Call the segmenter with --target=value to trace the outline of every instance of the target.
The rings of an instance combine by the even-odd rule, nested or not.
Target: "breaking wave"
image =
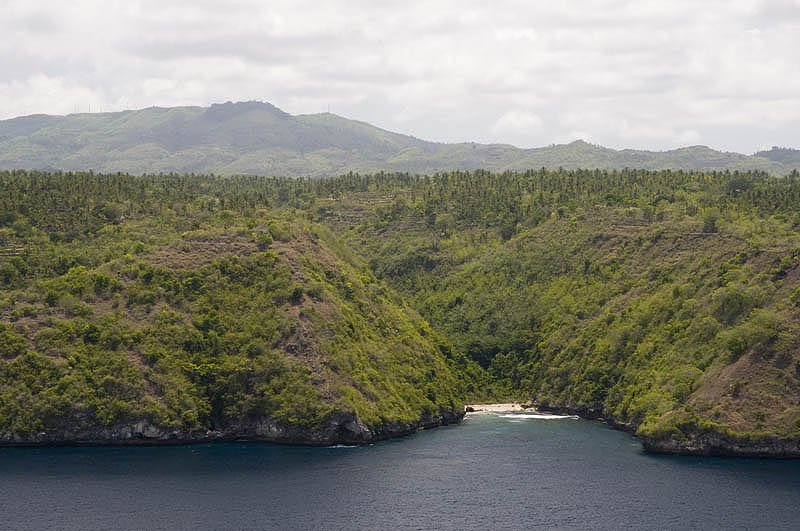
[[[518,414],[511,413],[507,414],[503,414],[497,415],[502,418],[523,419],[559,420],[557,419],[579,419],[579,417],[575,415],[559,415],[543,413],[530,413]]]

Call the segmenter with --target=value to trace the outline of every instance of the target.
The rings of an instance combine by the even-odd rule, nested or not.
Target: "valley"
[[[459,172],[420,176],[405,174],[350,174],[323,180],[182,175],[131,176],[123,174],[4,172],[2,281],[3,345],[0,422],[4,443],[47,443],[70,439],[146,440],[143,420],[156,440],[205,440],[241,437],[302,443],[365,442],[459,419],[465,402],[532,401],[541,408],[605,420],[639,435],[650,450],[674,453],[797,456],[800,425],[798,327],[800,287],[799,182],[797,177],[777,178],[758,173],[543,170],[523,173]]]

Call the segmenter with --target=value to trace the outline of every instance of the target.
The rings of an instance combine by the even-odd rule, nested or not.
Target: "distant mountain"
[[[800,150],[796,149],[773,146],[770,151],[761,151],[756,153],[755,156],[765,158],[795,168],[800,167]]]
[[[510,145],[465,143],[453,144],[435,143],[384,130],[363,122],[347,119],[333,114],[291,115],[268,103],[257,102],[227,103],[203,107],[150,108],[131,111],[60,116],[34,115],[0,121],[0,169],[52,169],[139,173],[178,172],[284,175],[322,177],[355,171],[395,170],[422,173],[456,169],[521,170],[544,167],[585,168],[624,168],[707,170],[761,170],[781,176],[800,166],[800,151],[775,148],[752,156],[716,151],[700,145],[661,152],[610,149],[580,141],[532,149],[521,149]]]

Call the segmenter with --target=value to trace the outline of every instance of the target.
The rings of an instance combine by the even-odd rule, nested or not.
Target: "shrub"
[[[56,305],[61,297],[61,293],[57,291],[52,290],[48,290],[45,295],[44,300],[47,305],[52,307]]]
[[[705,233],[716,233],[718,230],[717,225],[718,217],[718,213],[714,211],[710,211],[705,214],[703,218],[703,227],[702,231]]]
[[[716,319],[725,324],[732,325],[741,318],[749,314],[752,309],[760,304],[760,295],[754,290],[746,290],[738,286],[730,288],[724,288],[716,292],[713,297],[712,313]]]
[[[257,233],[255,237],[255,241],[257,246],[260,251],[266,251],[273,242],[273,238],[270,232],[266,232],[262,231]]]
[[[279,241],[287,242],[291,240],[293,236],[292,230],[288,223],[284,222],[278,222],[274,220],[271,220],[268,225],[269,232],[272,238]]]
[[[24,338],[17,334],[11,331],[9,327],[1,323],[0,324],[0,357],[7,359],[14,358],[25,353],[27,344]]]
[[[0,265],[0,284],[10,288],[17,280],[19,276],[19,272],[10,262],[5,262]]]

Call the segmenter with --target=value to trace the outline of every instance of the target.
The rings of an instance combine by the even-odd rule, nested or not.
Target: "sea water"
[[[800,528],[800,460],[671,457],[646,454],[635,438],[597,423],[568,417],[528,414],[470,414],[460,426],[444,427],[369,446],[315,448],[246,443],[234,443],[171,447],[91,448],[0,448],[0,529],[27,530],[89,530],[424,529],[482,530],[499,529],[794,529]]]

